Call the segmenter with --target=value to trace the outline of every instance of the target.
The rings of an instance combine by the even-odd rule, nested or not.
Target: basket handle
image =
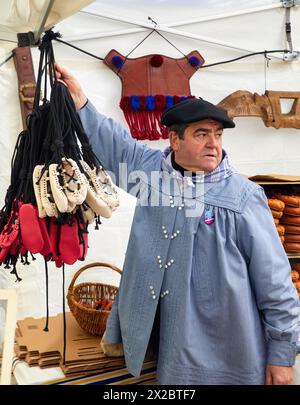
[[[88,269],[93,267],[97,267],[101,266],[102,267],[106,267],[110,268],[115,271],[121,275],[122,275],[122,271],[118,268],[115,266],[108,263],[100,262],[95,262],[86,265],[79,269],[75,274],[69,286],[68,291],[72,291],[76,280],[82,272],[83,272]]]

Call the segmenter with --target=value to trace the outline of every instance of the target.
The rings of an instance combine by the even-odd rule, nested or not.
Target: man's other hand
[[[75,77],[65,68],[58,64],[55,64],[55,68],[56,74],[57,79],[62,82],[67,86],[75,104],[76,108],[77,111],[81,109],[85,104],[87,102],[87,98],[82,89],[81,86]]]
[[[293,367],[287,366],[286,366],[267,365],[266,370],[266,379],[265,384],[268,385],[289,385],[293,384]]]

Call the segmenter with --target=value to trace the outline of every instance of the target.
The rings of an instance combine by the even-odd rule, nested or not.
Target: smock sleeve
[[[249,198],[243,211],[239,217],[237,225],[237,238],[240,249],[248,265],[249,276],[258,308],[261,313],[267,339],[267,364],[286,366],[295,365],[296,347],[299,331],[299,299],[295,288],[292,283],[290,265],[286,254],[275,227],[272,215],[267,203],[267,199],[262,188],[258,188]]]
[[[161,161],[162,153],[160,150],[150,148],[146,145],[141,144],[132,138],[128,131],[121,126],[120,124],[100,113],[96,109],[89,100],[86,105],[78,112],[87,135],[94,151],[106,170],[112,173],[112,178],[117,185],[127,191],[127,178],[133,171],[141,171],[146,168],[155,170]]]

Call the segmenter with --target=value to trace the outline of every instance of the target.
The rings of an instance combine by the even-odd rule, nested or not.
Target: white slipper
[[[47,170],[46,170],[40,180],[41,198],[42,204],[46,212],[47,216],[52,217],[57,217],[58,213],[56,205],[52,194],[49,175],[49,171]]]
[[[87,194],[87,188],[86,179],[84,175],[80,170],[76,162],[72,159],[68,158],[69,159],[63,158],[62,161],[62,174],[64,182],[63,188],[64,192],[68,199],[71,204],[80,205],[85,201]]]
[[[112,212],[119,204],[117,193],[114,195],[109,195],[103,190],[104,186],[99,177],[96,173],[96,168],[92,170],[89,165],[85,162],[81,160],[80,162],[83,167],[86,174],[88,191],[86,201],[87,203],[97,215],[108,218],[112,215]],[[111,182],[110,178],[104,173],[102,177],[107,182],[105,185],[110,181]]]
[[[36,201],[37,202],[38,214],[40,218],[43,218],[47,216],[47,214],[43,206],[41,198],[41,191],[40,178],[41,172],[44,166],[45,165],[36,165],[33,171],[33,185]]]
[[[49,175],[52,195],[55,203],[59,212],[63,213],[68,212],[68,199],[65,193],[64,192],[62,184],[61,186],[60,180],[63,181],[62,176],[59,172],[58,169],[58,164],[51,164],[49,167]]]

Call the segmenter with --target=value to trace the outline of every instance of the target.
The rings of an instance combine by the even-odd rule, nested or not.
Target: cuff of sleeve
[[[89,101],[88,98],[85,103],[79,110],[80,111],[85,108]]]
[[[82,121],[83,125],[84,124],[90,123],[91,119],[91,118],[96,116],[99,123],[100,124],[101,124],[103,120],[107,118],[107,117],[100,113],[89,99],[88,99],[86,103],[82,106],[80,110],[76,111]]]
[[[268,340],[268,351],[267,364],[273,365],[284,366],[294,366],[297,352],[296,343],[286,342],[288,341],[272,340]]]

